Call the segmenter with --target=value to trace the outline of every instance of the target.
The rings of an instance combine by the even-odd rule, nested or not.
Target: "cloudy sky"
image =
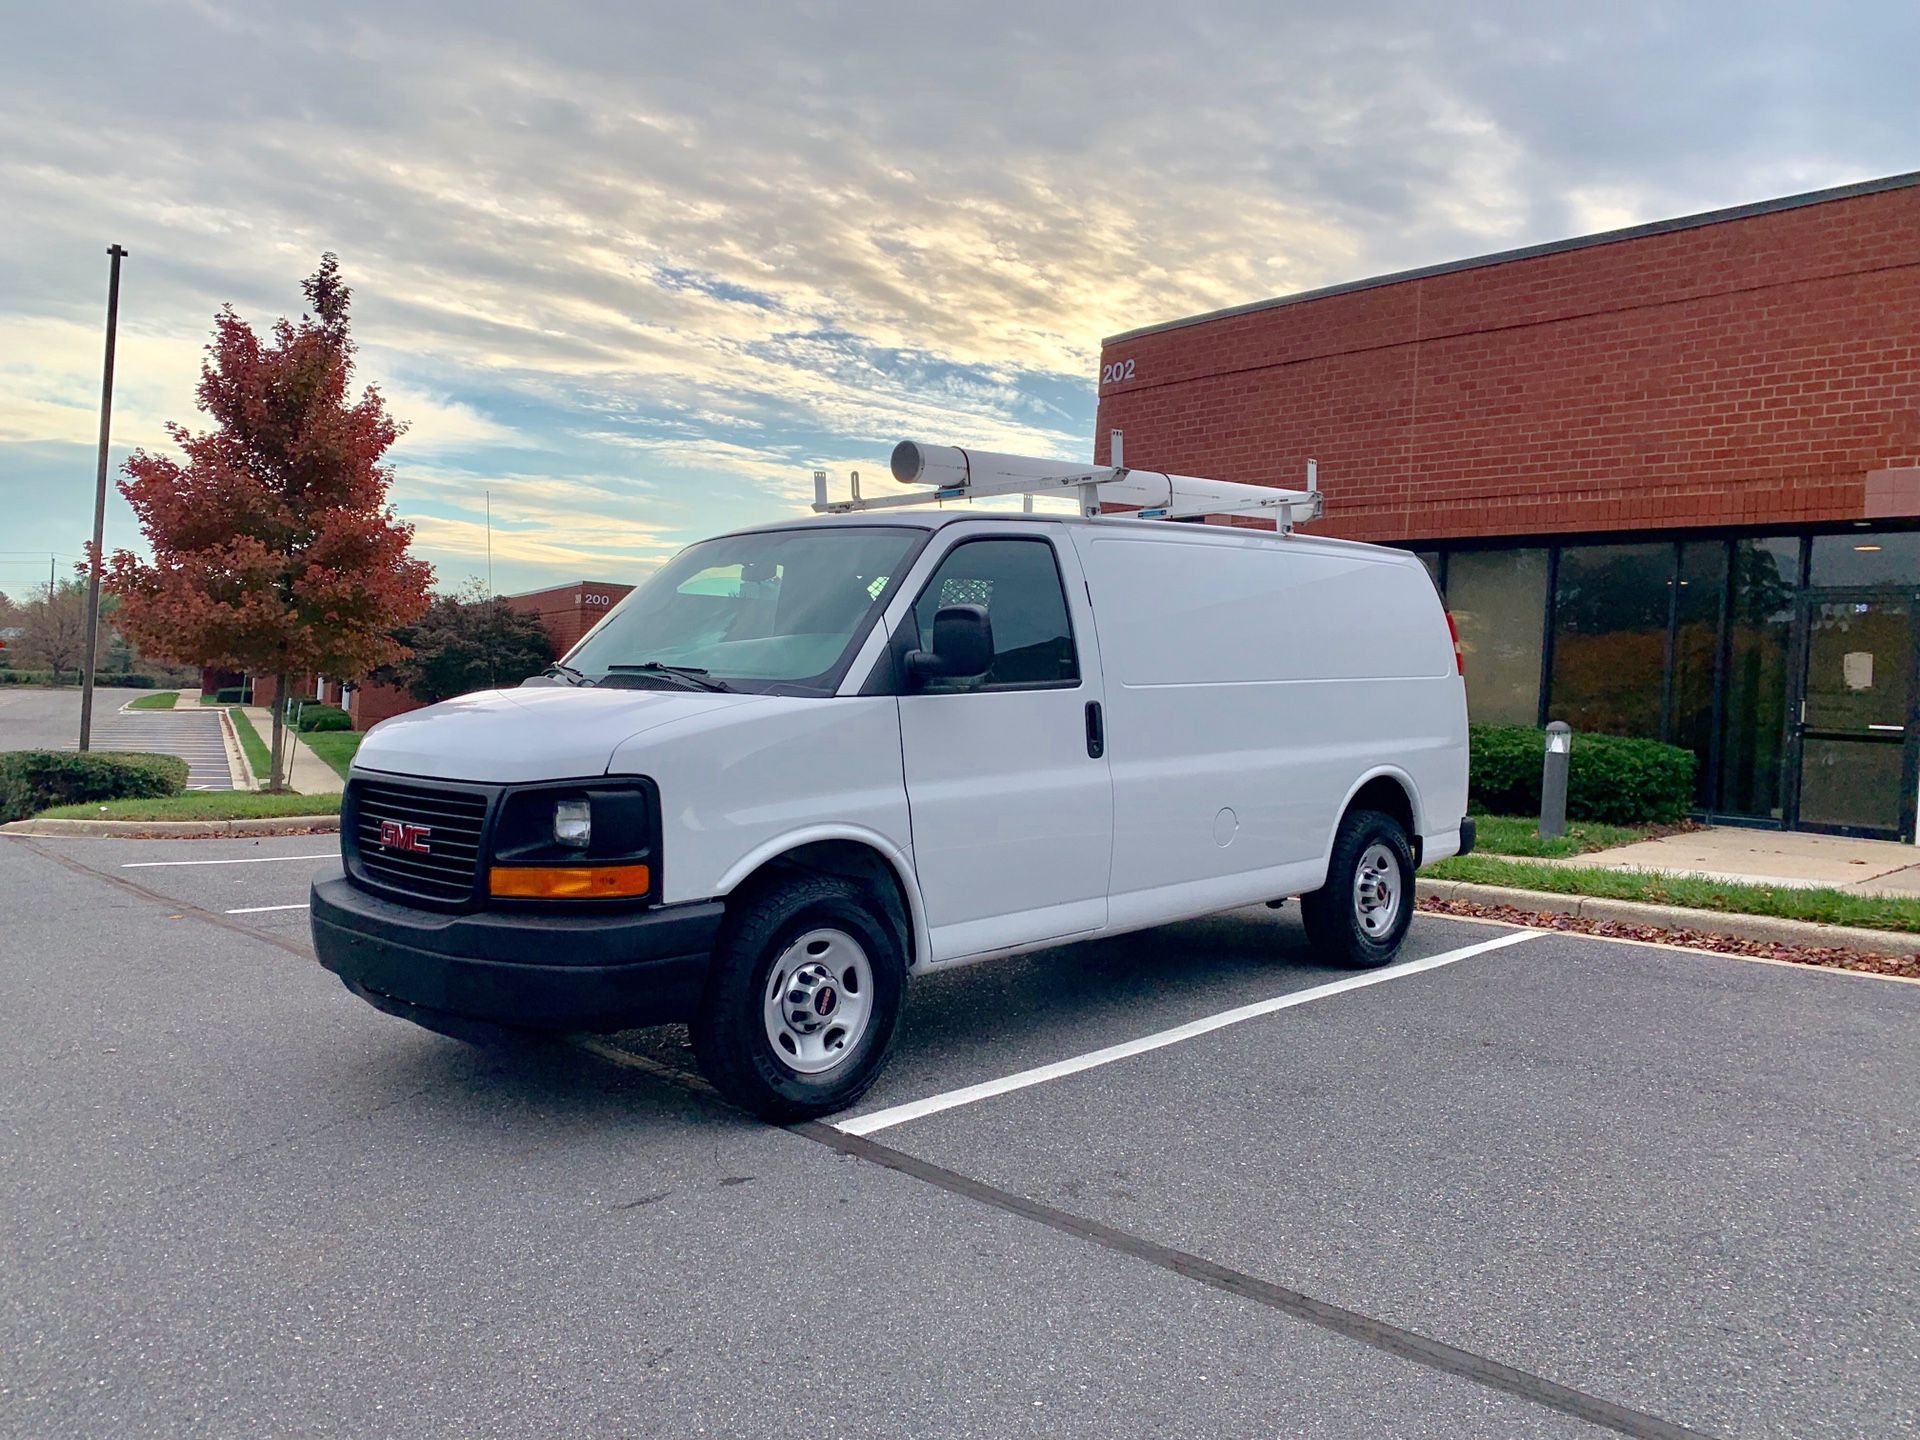
[[[6,1],[0,65],[0,588],[17,594],[75,556],[89,529],[108,242],[125,244],[114,463],[185,419],[213,312],[226,301],[260,324],[299,307],[298,282],[330,248],[355,288],[362,370],[413,428],[395,452],[395,502],[446,585],[484,571],[484,494],[490,489],[497,588],[636,575],[691,538],[800,510],[813,465],[874,471],[900,436],[1074,457],[1089,454],[1099,339],[1139,324],[1390,270],[1920,168],[1920,105],[1911,78],[1920,7],[1737,3],[1585,4],[1000,3],[500,3],[484,0],[285,5],[264,0]],[[132,515],[114,498],[108,546],[138,546]]]

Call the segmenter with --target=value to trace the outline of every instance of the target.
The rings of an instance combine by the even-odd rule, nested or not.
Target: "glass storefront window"
[[[1733,543],[1727,667],[1722,725],[1720,810],[1731,815],[1779,819],[1782,814],[1782,777],[1794,605],[1798,586],[1800,541],[1792,536],[1737,540]]]
[[[1817,587],[1864,586],[1891,584],[1920,587],[1920,531],[1858,531],[1813,537],[1809,585]]]
[[[1672,705],[1668,741],[1696,754],[1696,802],[1704,808],[1711,806],[1711,753],[1715,678],[1722,604],[1726,583],[1728,545],[1724,541],[1682,543],[1678,568],[1673,647]]]
[[[1660,737],[1669,617],[1675,582],[1675,547],[1670,543],[1573,546],[1561,550],[1556,577],[1555,629],[1548,717],[1566,722],[1579,732],[1651,738]]]
[[[1547,552],[1543,549],[1452,551],[1447,563],[1447,604],[1458,629],[1465,662],[1469,717],[1475,724],[1537,724],[1547,573]]]

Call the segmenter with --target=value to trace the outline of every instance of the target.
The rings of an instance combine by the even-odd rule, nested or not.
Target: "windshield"
[[[812,530],[774,531],[723,537],[697,544],[680,553],[628,596],[565,657],[565,662],[596,684],[612,673],[631,684],[635,668],[652,664],[698,670],[735,691],[831,694],[887,590],[924,536],[915,529],[835,527]]]

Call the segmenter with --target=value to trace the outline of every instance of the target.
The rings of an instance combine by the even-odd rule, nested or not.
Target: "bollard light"
[[[1562,721],[1554,721],[1547,726],[1542,785],[1541,813],[1539,831],[1542,838],[1557,838],[1565,833],[1567,793],[1572,735],[1571,727]]]

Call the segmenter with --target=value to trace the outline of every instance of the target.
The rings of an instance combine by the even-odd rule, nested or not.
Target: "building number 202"
[[[1132,358],[1103,365],[1100,382],[1102,385],[1120,382],[1132,379],[1135,371],[1135,362]]]

